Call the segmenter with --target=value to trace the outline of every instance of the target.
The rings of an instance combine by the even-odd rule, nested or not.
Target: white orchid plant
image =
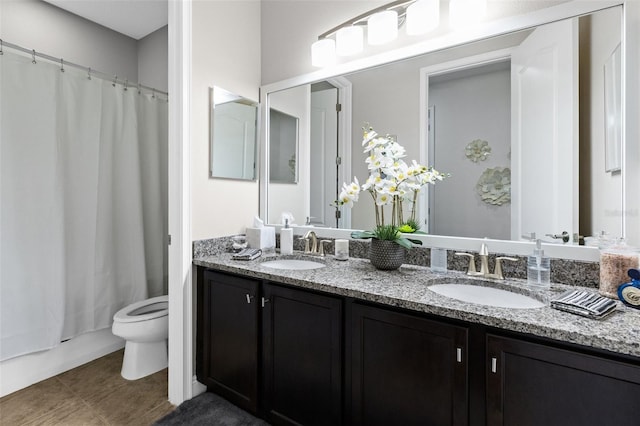
[[[352,207],[354,202],[357,202],[361,191],[368,191],[373,198],[376,222],[376,228],[372,231],[357,231],[352,233],[352,238],[375,238],[383,240],[391,240],[407,248],[411,248],[413,243],[421,242],[402,237],[402,233],[420,233],[418,223],[416,219],[416,205],[421,188],[427,184],[434,184],[448,176],[432,168],[418,164],[414,159],[409,166],[403,159],[406,155],[406,150],[389,135],[380,136],[368,125],[363,128],[363,141],[364,153],[368,155],[365,161],[369,171],[369,176],[364,184],[360,185],[356,176],[350,184],[344,183],[337,204]],[[403,213],[403,204],[406,200],[411,202],[411,209],[409,219],[405,221]],[[390,222],[385,221],[385,206],[391,206]]]

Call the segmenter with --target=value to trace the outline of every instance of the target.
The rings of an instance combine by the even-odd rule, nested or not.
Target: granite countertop
[[[511,331],[520,332],[632,356],[640,357],[640,311],[626,306],[619,302],[616,311],[604,319],[595,320],[556,310],[547,306],[535,309],[519,309],[494,307],[464,302],[437,294],[429,289],[430,285],[451,282],[474,281],[479,285],[484,285],[501,287],[545,301],[575,286],[552,284],[551,289],[546,291],[532,291],[523,280],[498,281],[466,276],[459,272],[435,273],[428,267],[404,265],[397,271],[381,271],[374,268],[368,260],[352,258],[346,261],[339,261],[330,256],[323,258],[299,254],[290,256],[264,257],[251,261],[235,261],[228,252],[212,256],[203,256],[193,260],[195,265],[324,292],[436,315]],[[276,259],[299,258],[325,263],[326,267],[310,270],[279,270],[261,266],[263,262]],[[583,288],[592,292],[596,290]]]

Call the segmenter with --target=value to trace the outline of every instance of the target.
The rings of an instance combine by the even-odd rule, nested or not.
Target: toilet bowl
[[[135,380],[157,372],[168,366],[167,349],[168,327],[168,296],[159,296],[131,304],[115,313],[112,329],[113,334],[126,340],[123,362],[121,373],[122,377],[128,380]]]

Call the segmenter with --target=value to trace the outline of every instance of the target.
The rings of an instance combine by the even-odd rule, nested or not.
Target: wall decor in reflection
[[[270,109],[269,140],[269,181],[272,183],[288,183],[292,184],[298,182],[298,122],[298,118],[273,109]]]
[[[476,187],[477,192],[483,202],[487,204],[500,206],[509,203],[511,200],[511,170],[507,167],[496,167],[494,168],[488,168],[483,172],[478,181]]]
[[[488,141],[477,139],[468,144],[465,148],[465,154],[468,159],[476,164],[479,161],[484,161],[488,158],[491,153],[491,148],[489,145]]]

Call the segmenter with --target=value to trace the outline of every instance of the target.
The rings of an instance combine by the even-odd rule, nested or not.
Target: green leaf
[[[405,238],[402,237],[395,240],[396,243],[405,248],[410,249],[413,247],[411,241]]]
[[[407,240],[416,245],[422,245],[422,241],[414,239],[408,239],[407,237]]]
[[[351,238],[358,239],[367,239],[376,238],[376,236],[373,232],[369,231],[353,231],[351,234]]]

